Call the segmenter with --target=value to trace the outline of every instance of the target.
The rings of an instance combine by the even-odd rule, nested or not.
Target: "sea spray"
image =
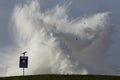
[[[16,49],[16,50],[13,54],[8,63],[8,67],[6,73],[6,75],[19,75],[23,72],[22,71],[17,65],[19,64],[19,59],[20,54],[16,54],[21,52],[27,50],[28,54],[26,55],[29,56],[29,66],[27,70],[26,68],[26,73],[27,75],[32,74],[81,74],[96,73],[100,71],[102,72],[110,70],[107,67],[104,55],[106,50],[107,50],[109,43],[109,26],[110,26],[108,22],[109,14],[108,12],[100,13],[89,16],[88,17],[76,20],[69,20],[69,15],[68,17],[67,10],[68,6],[64,6],[56,5],[56,7],[50,10],[46,10],[45,12],[42,12],[40,6],[39,2],[36,0],[32,1],[23,5],[17,5],[14,10],[11,23],[13,24],[12,28],[14,33],[14,39],[16,43],[16,45],[12,47]]]

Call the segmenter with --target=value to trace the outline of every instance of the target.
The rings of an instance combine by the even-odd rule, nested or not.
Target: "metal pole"
[[[25,68],[23,68],[23,77],[25,74]],[[24,57],[26,52],[27,54],[26,50],[23,54]]]
[[[23,77],[24,75],[24,67],[23,69]],[[22,55],[25,56],[25,53]]]
[[[23,70],[23,77],[25,73],[24,67]]]

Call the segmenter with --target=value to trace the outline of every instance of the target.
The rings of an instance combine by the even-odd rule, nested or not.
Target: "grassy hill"
[[[35,76],[31,75],[33,76],[23,76],[9,77],[4,77],[0,78],[0,80],[120,80],[120,76],[110,76],[96,75],[33,75]]]

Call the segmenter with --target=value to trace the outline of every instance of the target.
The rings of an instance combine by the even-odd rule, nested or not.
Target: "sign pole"
[[[24,75],[24,67],[23,69],[23,77]]]
[[[23,66],[23,77],[25,73],[25,68]],[[25,57],[25,53],[28,53],[26,52],[27,51],[23,52],[23,56]]]
[[[23,68],[23,77],[24,75],[24,66]],[[23,53],[23,56],[25,56],[25,53]]]

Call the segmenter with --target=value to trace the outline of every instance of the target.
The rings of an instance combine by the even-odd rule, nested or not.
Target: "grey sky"
[[[12,13],[13,5],[13,1],[7,2],[9,1],[3,0],[1,0],[0,5],[0,46],[4,46],[5,45],[10,44],[11,41],[8,28],[8,25],[11,13]]]
[[[110,14],[110,20],[112,25],[113,23],[112,29],[113,27],[113,34],[112,32],[111,36],[112,34],[111,39],[113,42],[113,43],[110,48],[108,52],[110,53],[111,57],[111,61],[116,64],[120,64],[119,62],[120,58],[119,60],[120,53],[119,55],[120,49],[120,35],[119,37],[120,29],[120,16],[119,18],[120,14],[119,8],[120,6],[120,0],[72,0],[72,4],[69,7],[69,11],[68,13],[70,18],[74,18],[81,17],[85,15],[89,15],[101,12],[112,12],[111,16]],[[12,30],[9,28],[9,24],[12,13],[13,10],[16,4],[25,4],[23,3],[27,1],[21,0],[0,0],[0,48],[7,47],[5,46],[13,45],[14,43],[12,34]],[[67,2],[71,0],[40,0],[39,0],[41,5],[41,8],[44,12],[47,9],[49,9],[53,7],[57,4],[63,4],[64,2],[65,1]],[[0,50],[1,52],[1,48]]]

